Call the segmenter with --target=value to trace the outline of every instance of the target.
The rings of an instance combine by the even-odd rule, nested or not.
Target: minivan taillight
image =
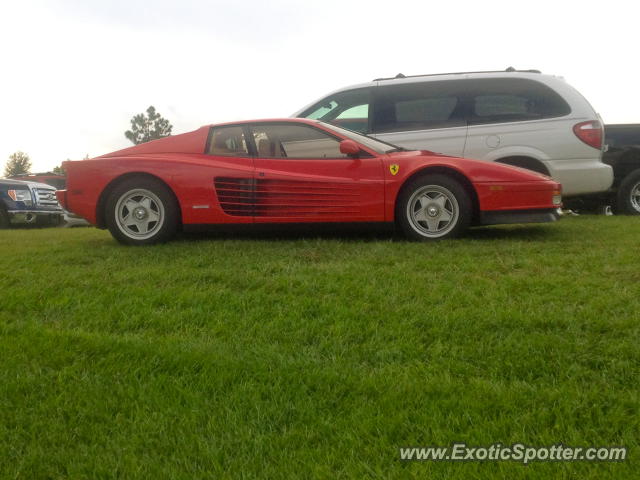
[[[582,141],[593,148],[602,149],[603,129],[601,122],[597,120],[593,120],[584,122],[576,124],[573,128],[573,133]]]

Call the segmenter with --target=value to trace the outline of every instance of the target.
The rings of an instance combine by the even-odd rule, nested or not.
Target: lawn
[[[401,478],[434,479],[537,478],[626,479],[638,476],[640,345],[639,256],[640,218],[579,216],[548,225],[497,227],[475,230],[462,239],[425,244],[408,243],[385,233],[332,235],[190,236],[157,247],[135,248],[118,246],[107,232],[92,229],[0,230],[0,477],[16,479],[65,478]],[[449,445],[456,440],[475,445],[524,443],[531,445],[622,445],[630,448],[627,462],[611,463],[413,462],[399,461],[399,446]]]

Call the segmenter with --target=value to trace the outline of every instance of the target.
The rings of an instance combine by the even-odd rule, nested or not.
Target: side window
[[[376,97],[376,103],[374,115],[373,131],[377,133],[442,128],[461,126],[465,125],[462,97],[457,80],[448,82],[433,82],[411,83],[379,87]]]
[[[481,117],[497,116],[500,115],[526,116],[529,110],[528,100],[524,97],[515,95],[487,95],[475,97],[475,115]]]
[[[211,130],[206,154],[220,156],[238,156],[243,157],[249,155],[243,129],[241,126],[230,126],[226,127],[216,127]]]
[[[333,159],[348,158],[347,155],[341,153],[339,147],[339,140],[315,128],[302,125],[272,124],[251,126],[254,140],[259,158],[275,158],[322,159],[329,158]]]
[[[316,119],[358,132],[363,133],[368,132],[368,119],[371,91],[370,87],[338,93],[322,100],[301,113],[298,117],[305,118]]]
[[[476,79],[469,82],[469,89],[472,97],[470,123],[475,124],[497,123],[540,119],[567,115],[570,111],[570,107],[560,96],[547,86],[537,81],[526,79],[515,79],[497,78],[495,79]]]

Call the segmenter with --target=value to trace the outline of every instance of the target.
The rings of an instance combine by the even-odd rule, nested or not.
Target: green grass
[[[466,479],[503,478],[633,478],[638,474],[640,341],[639,258],[640,218],[582,216],[549,225],[501,227],[475,230],[464,239],[428,244],[409,243],[384,235],[250,237],[222,236],[188,237],[153,248],[130,248],[117,245],[107,232],[92,229],[0,231],[0,476],[4,478],[407,478]],[[524,443],[535,445],[627,445],[630,459],[622,463],[466,463],[400,462],[398,452],[400,446],[447,445],[456,440],[473,445]]]

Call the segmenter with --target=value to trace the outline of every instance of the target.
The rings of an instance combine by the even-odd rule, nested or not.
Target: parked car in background
[[[0,179],[0,228],[7,228],[16,225],[56,226],[62,224],[64,213],[55,196],[56,189],[46,184],[9,179]]]
[[[52,172],[46,172],[44,173],[35,173],[15,175],[7,178],[26,181],[43,183],[51,186],[58,190],[66,189],[66,176]],[[76,215],[63,209],[63,220],[61,226],[66,227],[88,226],[90,224],[87,221]]]
[[[424,151],[410,151],[316,120],[286,119],[241,122],[203,127],[193,132],[167,137],[87,160],[65,162],[67,189],[56,192],[61,205],[101,228],[108,228],[116,240],[126,244],[141,245],[168,240],[180,229],[199,229],[224,224],[345,223],[396,222],[408,238],[419,240],[430,240],[457,235],[471,225],[555,221],[561,200],[560,185],[546,176],[518,168],[474,160],[449,157]]]
[[[610,199],[616,213],[640,215],[640,124],[617,124],[605,126],[605,142],[607,149],[603,157],[603,161],[612,167],[614,173],[613,194]]]
[[[7,178],[13,179],[47,184],[57,189],[64,189],[66,185],[66,177],[60,174],[52,172],[45,172],[43,173],[37,173],[21,174],[12,176]]]
[[[536,70],[518,71],[510,68],[505,71],[479,72],[409,76],[399,75],[393,78],[380,78],[368,83],[340,89],[298,111],[294,116],[325,121],[413,150],[425,149],[459,157],[492,161],[521,167],[551,176],[563,185],[563,196],[568,197],[607,191],[613,182],[612,168],[601,161],[603,129],[599,116],[583,96],[560,77],[545,75]]]
[[[603,155],[603,162],[612,167],[614,174],[614,180],[611,188],[606,192],[600,194],[579,196],[564,200],[564,207],[578,213],[617,214],[640,215],[640,124],[615,124],[605,126],[605,151]]]

